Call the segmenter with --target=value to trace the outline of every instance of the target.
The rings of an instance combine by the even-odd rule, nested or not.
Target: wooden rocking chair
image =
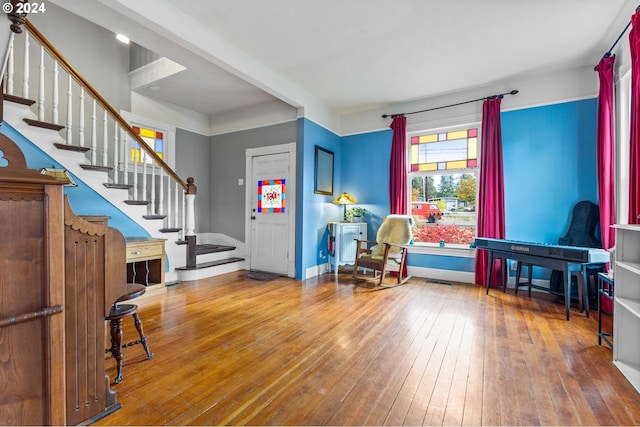
[[[412,228],[414,221],[412,216],[392,214],[386,217],[378,231],[375,242],[367,240],[357,240],[357,250],[353,273],[353,278],[362,281],[376,281],[377,286],[387,287],[398,286],[407,282],[411,276],[403,277],[407,250],[412,240]],[[397,281],[392,284],[385,284],[385,277],[388,272],[397,272]],[[360,268],[373,270],[373,276],[358,276]]]

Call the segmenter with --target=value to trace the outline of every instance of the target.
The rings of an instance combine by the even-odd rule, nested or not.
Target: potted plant
[[[346,214],[346,219],[351,222],[361,222],[366,212],[366,209],[361,207],[351,207],[347,209]]]

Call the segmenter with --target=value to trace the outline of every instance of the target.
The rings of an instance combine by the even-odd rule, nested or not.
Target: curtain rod
[[[382,117],[383,118],[391,117],[392,118],[413,114],[431,111],[446,108],[465,104],[475,102],[493,99],[496,98],[502,98],[506,95],[514,95],[518,93],[518,90],[512,90],[512,91],[496,95],[489,96],[468,101],[437,107],[416,111],[405,113],[383,114]]]
[[[627,31],[631,25],[631,21],[630,20],[613,44],[609,50],[603,55],[602,59],[609,58],[612,54],[612,52],[615,47],[621,39],[622,37]],[[640,10],[640,5],[636,8],[636,12]]]

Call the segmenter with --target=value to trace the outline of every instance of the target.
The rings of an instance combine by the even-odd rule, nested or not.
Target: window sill
[[[410,245],[408,253],[434,255],[449,256],[460,257],[475,258],[476,250],[475,248],[471,248],[467,245],[448,245],[441,247],[435,244],[420,243],[418,244]]]

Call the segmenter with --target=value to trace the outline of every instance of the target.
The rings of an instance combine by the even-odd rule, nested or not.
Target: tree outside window
[[[460,130],[414,135],[409,137],[411,196],[411,213],[415,219],[414,234],[414,243],[443,243],[453,245],[468,245],[473,242],[476,236],[476,215],[478,135],[477,127]]]

